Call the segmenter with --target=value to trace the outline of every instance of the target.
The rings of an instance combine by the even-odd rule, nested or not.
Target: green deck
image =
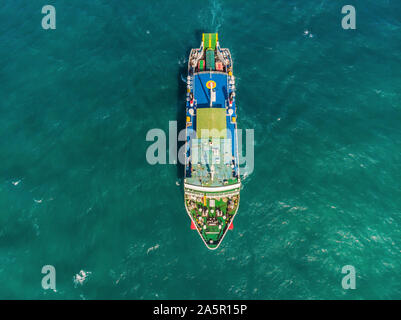
[[[198,138],[221,138],[225,139],[227,137],[226,116],[226,110],[223,108],[199,108],[197,111],[197,122],[196,129]]]
[[[214,205],[210,204],[211,199],[207,199],[205,204],[202,196],[202,201],[195,201],[188,198],[186,199],[188,208],[193,202],[196,207],[189,210],[192,217],[195,222],[195,225],[201,234],[208,247],[212,249],[218,246],[223,236],[226,232],[232,221],[238,208],[239,200],[239,194],[233,198],[222,195],[220,199],[214,199]],[[216,218],[216,225],[212,225],[206,221],[211,218]],[[202,211],[205,207],[208,211],[207,217],[202,216]],[[233,201],[234,205],[230,210],[228,207],[228,201]],[[220,215],[217,214],[217,209],[221,211]]]

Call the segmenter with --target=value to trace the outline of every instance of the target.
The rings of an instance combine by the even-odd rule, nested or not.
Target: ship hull
[[[229,50],[220,48],[217,34],[204,34],[200,48],[191,50],[188,66],[186,118],[186,138],[184,193],[185,193],[185,208],[191,220],[192,226],[198,233],[207,247],[212,250],[217,249],[229,230],[233,228],[233,221],[238,211],[239,205],[241,184],[239,169],[237,126],[237,112],[235,94],[235,80],[233,73],[231,54]]]

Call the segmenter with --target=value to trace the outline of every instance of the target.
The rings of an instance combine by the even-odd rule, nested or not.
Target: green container
[[[212,49],[207,49],[206,54],[206,68],[208,71],[211,70],[215,70],[215,61],[214,50]]]
[[[203,71],[205,67],[204,62],[204,60],[200,60],[199,63],[199,67],[200,71]]]

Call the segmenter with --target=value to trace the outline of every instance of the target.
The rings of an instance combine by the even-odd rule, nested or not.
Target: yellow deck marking
[[[206,87],[209,89],[212,89],[216,87],[216,82],[215,82],[211,80],[206,83]]]

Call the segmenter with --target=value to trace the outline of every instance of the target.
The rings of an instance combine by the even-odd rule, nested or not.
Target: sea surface
[[[2,0],[0,11],[0,299],[393,299],[401,297],[401,0],[339,0],[215,1]],[[239,211],[234,224],[217,251],[209,251],[191,226],[183,202],[183,167],[172,164],[149,165],[145,151],[153,143],[146,140],[147,132],[155,127],[164,130],[168,138],[169,121],[177,121],[180,128],[185,120],[185,85],[187,57],[190,49],[199,46],[202,32],[218,32],[221,45],[231,49],[236,77],[239,129],[254,129],[254,170],[244,178]],[[343,30],[341,7],[350,3],[356,8],[356,30]],[[41,9],[47,3],[56,7],[56,30],[43,30]],[[341,270],[346,265],[354,266],[356,273],[356,289],[343,290]],[[56,289],[43,290],[41,284],[45,264],[56,268]]]

